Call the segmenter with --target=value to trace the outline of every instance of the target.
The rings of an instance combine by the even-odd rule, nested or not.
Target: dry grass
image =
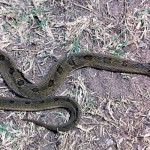
[[[147,0],[128,0],[116,1],[94,0],[96,1],[87,0],[83,1],[79,0],[54,0],[50,1],[46,0],[35,0],[29,1],[10,0],[6,1],[0,1],[0,49],[5,51],[13,57],[20,69],[25,74],[27,78],[34,82],[38,82],[40,78],[44,75],[52,64],[63,55],[68,54],[72,52],[89,51],[104,53],[111,53],[120,57],[146,62],[150,62],[150,2]],[[63,150],[102,150],[106,149],[111,150],[117,149],[122,150],[124,149],[129,150],[150,150],[150,82],[149,78],[137,75],[117,74],[99,71],[92,69],[83,69],[71,73],[63,84],[58,90],[57,95],[69,95],[75,98],[81,106],[82,110],[81,120],[77,128],[68,132],[55,135],[40,127],[21,121],[24,116],[28,114],[28,117],[45,120],[52,123],[65,121],[68,117],[63,110],[33,113],[0,111],[0,150],[36,150],[52,150],[56,149]],[[4,85],[1,79],[1,96],[13,96],[9,90]]]

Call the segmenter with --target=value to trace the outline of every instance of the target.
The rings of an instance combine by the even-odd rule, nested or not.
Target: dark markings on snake
[[[137,68],[144,69],[145,67],[143,64],[137,63],[135,67]]]
[[[54,85],[54,80],[50,80],[48,86],[51,87]]]
[[[15,102],[12,100],[10,100],[9,103],[13,104]]]
[[[93,56],[90,55],[86,55],[82,57],[86,60],[92,60]]]
[[[17,83],[20,87],[21,86],[25,84],[24,80],[18,80]]]
[[[44,103],[44,100],[41,100],[40,102],[41,104]]]
[[[39,89],[37,88],[32,88],[31,90],[34,92],[39,92]]]
[[[128,62],[124,61],[122,62],[122,66],[127,67],[128,66]]]
[[[58,98],[54,98],[54,101],[58,101],[60,99]]]
[[[32,83],[25,78],[22,72],[17,69],[14,64],[10,57],[6,54],[0,51],[0,69],[2,70],[2,74],[7,83],[8,78],[8,84],[16,94],[19,94],[22,98],[25,97],[26,99],[21,100],[21,98],[15,98],[11,99],[9,98],[3,101],[3,99],[0,100],[0,108],[4,110],[16,110],[26,111],[27,109],[32,111],[55,108],[63,107],[69,111],[70,117],[68,122],[64,124],[60,125],[50,125],[31,119],[24,119],[24,121],[32,122],[36,124],[44,127],[50,130],[55,132],[59,131],[66,131],[77,124],[80,116],[80,108],[78,103],[72,99],[72,100],[67,97],[53,97],[55,90],[59,84],[61,80],[63,80],[67,75],[70,71],[84,66],[89,67],[96,68],[100,70],[108,70],[114,72],[123,72],[139,74],[144,75],[150,77],[150,63],[143,63],[132,61],[124,60],[117,57],[112,57],[104,55],[94,54],[90,53],[86,54],[85,53],[77,54],[72,54],[68,57],[65,57],[58,62],[52,71],[52,73],[49,72],[44,81],[44,84],[42,81],[38,86]],[[58,78],[60,75],[61,72],[62,78]],[[39,89],[39,93],[33,93],[38,91]],[[52,94],[52,96],[49,95]],[[9,82],[10,79],[10,84]]]
[[[27,105],[31,103],[29,101],[25,101],[25,105],[26,103]]]
[[[58,66],[57,71],[60,75],[63,71],[63,68],[60,66]]]
[[[111,58],[103,57],[103,61],[104,63],[108,63],[111,64],[112,60]]]
[[[9,70],[9,74],[13,75],[13,74],[15,71],[16,70],[12,67],[10,67]]]
[[[75,66],[76,66],[74,59],[74,57],[72,56],[67,60],[70,65]]]
[[[0,60],[3,61],[5,60],[5,56],[4,55],[0,55]]]

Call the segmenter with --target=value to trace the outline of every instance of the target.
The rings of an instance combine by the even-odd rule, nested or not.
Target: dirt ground
[[[144,62],[150,62],[150,0],[55,0],[0,0],[0,49],[8,53],[14,60],[20,69],[30,81],[37,82],[45,75],[49,68],[62,56],[74,52],[74,53],[89,51],[97,53],[102,53],[115,55],[119,57]],[[67,120],[69,115],[64,110],[55,110],[43,112],[30,113],[28,112],[0,111],[0,150],[96,150],[150,150],[150,79],[145,76],[114,73],[86,68],[71,72],[64,82],[57,91],[56,95],[69,95],[75,98],[80,105],[82,110],[82,114],[78,126],[74,129],[64,133],[55,134],[41,127],[35,126],[34,124],[20,121],[26,114],[30,118],[40,119],[49,123],[61,123]],[[3,83],[2,77],[0,83],[1,96],[14,96]]]

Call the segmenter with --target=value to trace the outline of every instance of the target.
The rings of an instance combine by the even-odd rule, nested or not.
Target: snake
[[[58,108],[62,108],[68,111],[69,115],[68,121],[61,124],[47,124],[41,121],[27,118],[21,119],[24,121],[31,122],[39,126],[41,126],[53,132],[57,132],[60,131],[64,132],[69,130],[77,125],[80,119],[81,113],[81,109],[78,103],[74,99],[67,96],[55,96],[56,91],[61,84],[70,72],[77,69],[89,67],[91,68],[113,72],[122,73],[136,74],[145,76],[150,77],[150,63],[144,63],[121,58],[113,55],[95,53],[89,52],[85,52],[73,53],[67,56],[66,55],[60,59],[53,65],[50,68],[46,75],[42,78],[40,82],[36,83],[31,83],[17,67],[13,59],[4,51],[0,51],[0,71],[2,76],[8,87],[16,96],[14,97],[0,97],[0,110],[21,111],[40,111],[54,109]]]

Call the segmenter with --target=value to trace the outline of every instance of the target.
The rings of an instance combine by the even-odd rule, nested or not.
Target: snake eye
[[[3,61],[5,60],[5,56],[4,55],[0,55],[0,60]]]
[[[12,75],[15,71],[16,70],[12,67],[10,68],[9,69],[9,74],[11,74]]]
[[[50,80],[48,86],[50,87],[54,85],[54,80]]]
[[[86,55],[82,57],[86,60],[92,60],[93,56],[92,58],[92,55]]]
[[[17,83],[20,87],[21,86],[25,84],[24,80],[18,80]]]

